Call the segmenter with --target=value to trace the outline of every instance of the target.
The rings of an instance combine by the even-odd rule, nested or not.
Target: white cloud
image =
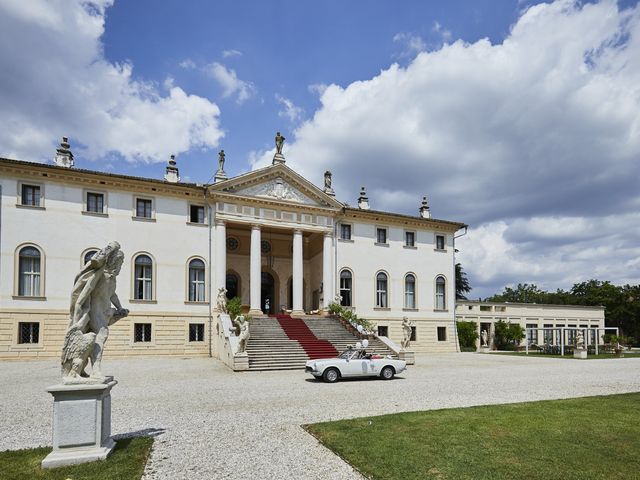
[[[236,96],[237,103],[242,103],[254,95],[256,90],[254,85],[250,82],[239,79],[235,71],[226,67],[218,62],[215,62],[205,67],[206,73],[215,80],[223,88],[223,97],[228,98],[226,97]]]
[[[328,85],[323,83],[314,83],[307,86],[309,92],[316,94],[321,96],[324,92],[327,89]]]
[[[192,59],[188,58],[186,59],[185,59],[179,63],[179,67],[183,68],[188,70],[196,68],[196,64]]]
[[[301,119],[304,113],[303,109],[295,105],[291,100],[280,95],[276,93],[275,97],[278,103],[282,104],[282,109],[277,113],[281,117],[287,118],[292,123],[294,123]]]
[[[152,83],[132,79],[132,64],[112,64],[104,58],[101,38],[104,32],[105,11],[113,2],[55,1],[34,0],[27,2],[16,0],[0,0],[0,70],[11,75],[2,75],[0,79],[0,102],[2,109],[0,120],[0,143],[3,155],[28,160],[50,160],[62,134],[71,137],[76,154],[92,159],[102,158],[113,152],[123,155],[128,161],[164,162],[168,153],[180,153],[192,148],[216,146],[222,134],[219,125],[220,112],[217,106],[204,98],[188,94],[178,87],[167,84],[168,92],[163,96]],[[82,150],[78,144],[87,145]]]
[[[242,52],[238,50],[234,49],[229,49],[231,50],[224,50],[222,53],[223,58],[226,58],[238,56],[242,56]]]
[[[394,42],[402,44],[404,46],[404,50],[398,55],[401,57],[414,56],[416,53],[421,52],[427,49],[427,45],[424,41],[420,36],[405,32],[401,32],[394,35],[393,40]]]
[[[451,31],[443,27],[440,23],[436,21],[433,25],[432,30],[432,32],[438,34],[442,40],[443,42],[447,42],[451,39],[452,35]]]
[[[573,280],[593,276],[614,281],[640,281],[640,273],[619,267],[639,263],[634,249],[616,249],[612,258],[598,245],[608,240],[593,233],[604,228],[607,218],[616,220],[639,210],[640,196],[640,7],[620,11],[613,0],[585,4],[564,0],[527,8],[500,45],[483,39],[471,44],[458,40],[434,50],[419,52],[406,68],[394,64],[373,78],[345,86],[329,85],[321,96],[321,108],[290,135],[284,151],[288,164],[321,185],[322,171],[331,170],[338,197],[353,204],[360,185],[366,185],[372,208],[416,213],[422,195],[428,194],[434,217],[468,222],[478,233],[467,236],[489,253],[465,256],[466,267],[479,289],[536,277],[550,286],[570,286]],[[252,156],[253,168],[267,164],[273,151]],[[611,228],[637,230],[637,218],[634,225],[612,221]],[[582,249],[583,238],[592,238],[592,243]],[[567,249],[562,257],[557,255],[558,246]],[[580,255],[570,255],[571,247],[580,251]],[[490,274],[489,266],[499,273]]]

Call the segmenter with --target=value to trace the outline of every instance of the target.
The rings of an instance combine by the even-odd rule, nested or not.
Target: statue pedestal
[[[277,164],[281,164],[285,163],[285,159],[283,155],[280,153],[276,153],[273,158],[272,164],[274,165]]]
[[[401,350],[398,354],[398,356],[399,360],[403,360],[405,361],[407,365],[414,365],[415,363],[415,353],[411,351],[407,351]]]
[[[490,348],[487,346],[481,346],[478,351],[481,353],[488,353],[490,352]]]
[[[587,349],[583,349],[575,348],[573,354],[574,358],[581,359],[586,359],[587,357]]]
[[[248,355],[245,351],[244,353],[236,353],[233,358],[233,371],[245,371],[249,370],[249,359]]]
[[[103,383],[89,384],[75,384],[71,385],[61,384],[52,386],[46,389],[54,398],[53,433],[53,450],[42,462],[42,468],[51,468],[77,464],[106,459],[116,445],[111,436],[111,389],[118,383],[111,377],[107,377]]]

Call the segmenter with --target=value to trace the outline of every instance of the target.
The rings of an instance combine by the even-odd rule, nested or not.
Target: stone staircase
[[[334,357],[337,353],[346,349],[347,345],[353,345],[359,340],[344,328],[338,320],[325,317],[305,317],[304,320],[292,318],[287,315],[279,318],[261,316],[252,318],[250,329],[251,334],[246,350],[249,357],[249,370],[269,370],[302,369],[308,359]],[[369,351],[383,355],[393,354],[380,340],[376,339],[370,342]]]

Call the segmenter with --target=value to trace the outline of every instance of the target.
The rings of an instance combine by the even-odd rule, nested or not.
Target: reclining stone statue
[[[129,310],[123,308],[116,294],[116,278],[122,267],[124,256],[117,242],[111,242],[91,258],[76,277],[71,296],[70,319],[64,342],[61,359],[63,383],[95,383],[104,381],[105,377],[102,373],[101,362],[105,344],[109,333],[108,327],[128,315]],[[91,362],[91,376],[85,372],[85,367]],[[112,304],[117,308],[112,308]]]

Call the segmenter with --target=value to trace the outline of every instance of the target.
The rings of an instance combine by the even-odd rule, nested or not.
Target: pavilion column
[[[303,310],[303,238],[302,231],[298,230],[294,230],[293,241],[293,256],[292,279],[292,290],[293,297],[292,314],[301,315],[305,313]]]
[[[251,235],[250,256],[250,308],[249,315],[261,315],[262,313],[260,302],[261,300],[261,231],[259,225],[252,225]]]
[[[332,232],[325,232],[324,236],[323,245],[323,303],[322,307],[327,310],[336,293],[333,283],[334,279],[332,255],[333,250],[332,247]]]
[[[226,288],[226,229],[225,222],[221,220],[217,220],[215,224],[215,279],[216,291],[212,293],[216,299],[219,288]]]

